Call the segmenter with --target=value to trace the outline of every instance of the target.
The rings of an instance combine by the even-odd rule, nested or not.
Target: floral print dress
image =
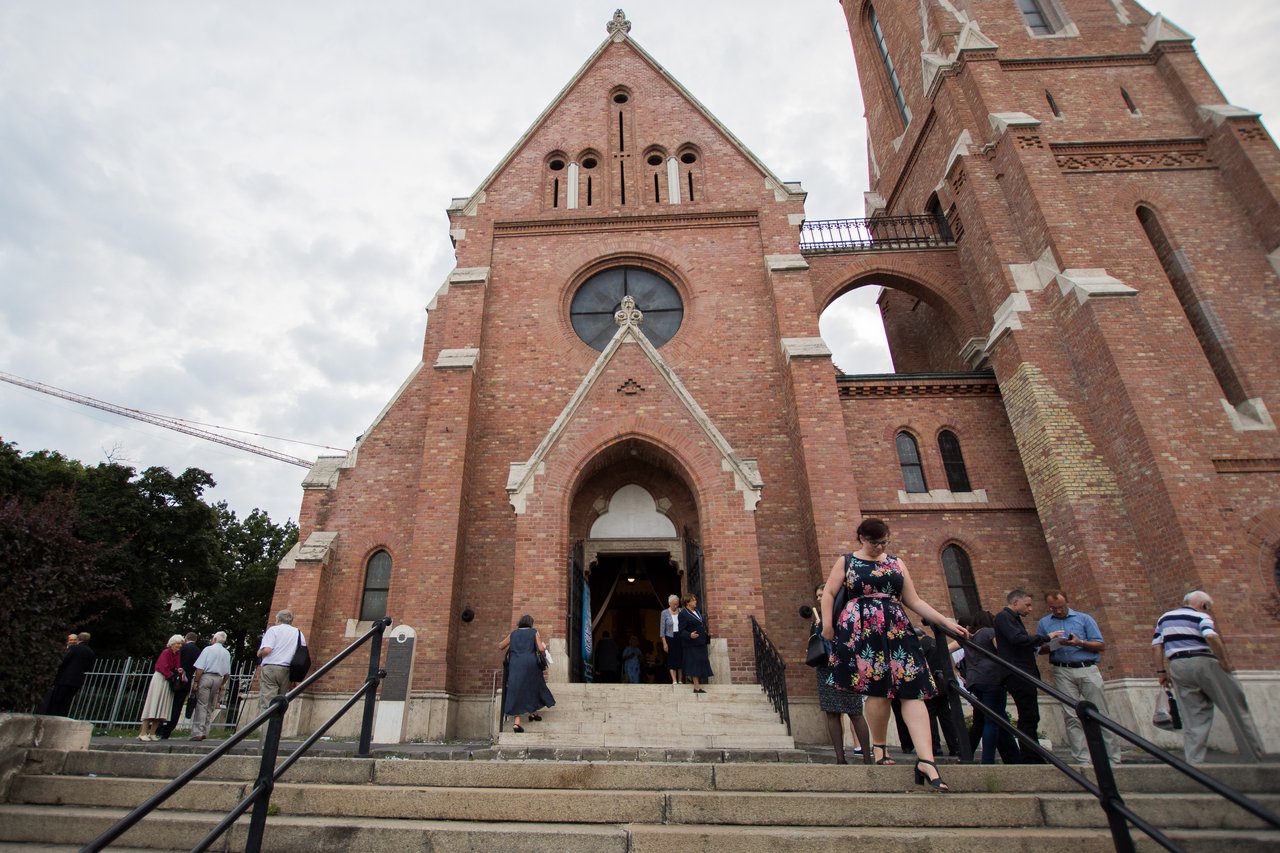
[[[882,562],[867,561],[850,554],[845,554],[845,584],[849,598],[843,612],[833,615],[836,625],[831,657],[831,678],[834,688],[870,696],[906,699],[929,699],[938,693],[921,645],[900,600],[905,576],[897,558],[887,554]]]

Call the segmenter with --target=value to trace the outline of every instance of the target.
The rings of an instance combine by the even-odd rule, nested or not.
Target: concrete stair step
[[[1092,797],[1085,794],[994,794],[961,790],[946,797],[910,784],[894,792],[867,793],[644,790],[482,787],[433,787],[375,784],[277,784],[272,801],[281,814],[444,820],[469,820],[480,814],[499,822],[634,823],[718,824],[773,826],[881,826],[890,814],[895,825],[939,827],[1006,826],[1104,827],[1105,817]],[[37,776],[16,778],[9,797],[13,802],[128,808],[148,798],[163,786],[163,780],[120,778],[105,784],[91,777]],[[1240,809],[1224,809],[1213,795],[1132,794],[1125,798],[1130,807],[1157,826],[1196,829],[1262,829],[1263,823]],[[162,810],[230,810],[245,793],[245,783],[194,781],[166,801]],[[1280,795],[1264,795],[1257,799],[1269,809],[1280,807]],[[910,808],[902,808],[904,790],[915,794]]]
[[[994,853],[1108,853],[1114,849],[1109,833],[1098,829],[1049,829],[1029,827],[936,830],[900,827],[782,827],[516,823],[292,816],[283,813],[269,819],[263,847],[276,853],[321,853],[355,850],[424,849],[437,851],[510,850],[547,853],[666,853],[674,848],[741,853],[810,853],[827,845],[868,846],[880,853],[953,853],[976,850]],[[0,833],[15,850],[59,851],[84,845],[124,814],[126,810],[67,806],[0,806]],[[213,812],[170,811],[153,814],[121,839],[134,849],[161,850],[190,849],[218,818]],[[1212,830],[1172,832],[1173,838],[1194,853],[1228,850],[1238,853],[1258,853],[1275,850],[1275,835],[1246,831]],[[243,820],[229,831],[229,851],[243,851],[247,822]],[[1157,846],[1138,837],[1138,850],[1157,850]]]
[[[896,767],[794,763],[723,762],[723,753],[717,753],[716,763],[692,762],[679,750],[674,761],[661,761],[665,748],[653,751],[658,761],[485,761],[366,759],[347,757],[307,757],[292,765],[285,778],[290,782],[477,787],[660,789],[749,791],[831,791],[842,792],[902,790],[911,783],[910,758],[902,758]],[[70,753],[56,771],[65,776],[87,776],[171,779],[200,758],[198,754],[89,750]],[[1038,766],[995,766],[943,764],[943,772],[950,785],[963,790],[997,793],[1072,793],[1080,789],[1053,768]],[[1131,764],[1116,768],[1117,783],[1124,796],[1136,793],[1203,793],[1204,788],[1164,766]],[[1280,764],[1245,765],[1206,766],[1206,772],[1238,790],[1253,795],[1280,792]],[[222,758],[202,775],[201,779],[247,781],[256,777],[258,757],[234,755]],[[515,746],[532,745],[524,739]],[[746,754],[736,750],[729,756]]]
[[[647,733],[628,730],[589,732],[563,732],[527,729],[523,734],[508,730],[499,735],[497,743],[498,747],[558,746],[579,748],[586,747],[680,749],[794,749],[794,739],[784,734],[728,735],[659,732]]]

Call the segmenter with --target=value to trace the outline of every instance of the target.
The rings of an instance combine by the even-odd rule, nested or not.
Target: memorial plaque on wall
[[[412,635],[391,636],[385,657],[384,667],[387,673],[379,692],[380,699],[384,701],[407,701],[410,670],[412,663],[415,639]]]

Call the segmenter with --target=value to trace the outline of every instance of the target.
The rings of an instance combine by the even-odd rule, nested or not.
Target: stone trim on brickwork
[[[301,483],[302,489],[331,489],[336,488],[340,469],[344,467],[347,456],[319,456]]]
[[[638,345],[659,376],[687,409],[700,429],[720,454],[722,470],[733,475],[734,488],[742,493],[744,511],[753,512],[760,500],[763,484],[756,460],[740,458],[703,409],[640,329],[643,314],[635,309],[634,300],[624,296],[623,307],[616,313],[619,329],[600,354],[527,462],[511,463],[506,489],[511,505],[517,514],[524,514],[528,497],[533,494],[535,476],[545,473],[545,459],[563,434],[623,343]]]
[[[810,266],[802,254],[778,254],[765,256],[766,267],[769,272],[798,271],[808,270]]]
[[[1061,271],[1058,267],[1051,248],[1046,248],[1034,262],[1025,264],[1008,264],[1007,268],[1017,290],[1025,292],[1041,292],[1049,283],[1054,281]]]
[[[1005,113],[992,113],[988,115],[989,124],[997,136],[1002,135],[1011,127],[1037,127],[1041,124],[1040,120],[1024,112],[1007,112]]]
[[[942,489],[932,489],[927,492],[921,493],[909,493],[904,490],[898,490],[898,499],[900,504],[941,504],[945,503],[960,504],[987,503],[988,497],[985,489],[979,489],[968,492],[954,492]]]
[[[1233,406],[1227,399],[1221,399],[1220,402],[1234,430],[1238,432],[1255,431],[1276,431],[1276,426],[1267,409],[1265,402],[1260,398],[1251,398]]]
[[[993,316],[993,326],[988,335],[985,349],[990,352],[994,346],[1008,331],[1023,329],[1019,314],[1031,311],[1029,300],[1024,292],[1016,292],[1009,295],[997,309]]]
[[[1148,52],[1160,42],[1190,42],[1194,40],[1192,36],[1159,13],[1151,18],[1145,29],[1140,47],[1143,52]]]
[[[1128,297],[1138,295],[1138,291],[1107,273],[1105,269],[1097,268],[1068,269],[1058,274],[1056,278],[1061,294],[1065,296],[1073,294],[1081,305],[1093,298],[1114,297]]]
[[[420,361],[411,371],[407,377],[365,430],[357,439],[355,445],[347,455],[340,467],[345,468],[353,468],[357,463],[359,450],[362,445],[416,380],[425,367],[424,363]]]
[[[473,369],[478,361],[479,348],[457,348],[455,349],[442,349],[439,354],[433,368],[440,370]]]
[[[804,338],[784,338],[781,342],[782,351],[788,361],[804,358],[830,358],[832,354],[831,350],[820,337],[808,337]]]
[[[644,228],[655,230],[750,226],[758,226],[759,216],[757,211],[712,211],[583,218],[568,218],[494,222],[494,238],[537,236],[572,233],[599,233]]]
[[[319,562],[323,565],[327,565],[332,556],[335,543],[339,536],[339,532],[325,531],[313,531],[301,546],[295,558],[297,562]]]

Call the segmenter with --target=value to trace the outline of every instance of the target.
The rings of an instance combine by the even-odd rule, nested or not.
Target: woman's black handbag
[[[538,668],[544,671],[548,669],[548,663],[546,654],[539,650],[536,653],[536,657]]]
[[[179,669],[175,669],[174,673],[167,679],[170,689],[176,695],[182,695],[187,694],[190,690],[190,685],[183,672]]]
[[[806,664],[811,667],[818,667],[827,665],[829,660],[825,643],[820,633],[811,633],[809,640],[806,657]]]

